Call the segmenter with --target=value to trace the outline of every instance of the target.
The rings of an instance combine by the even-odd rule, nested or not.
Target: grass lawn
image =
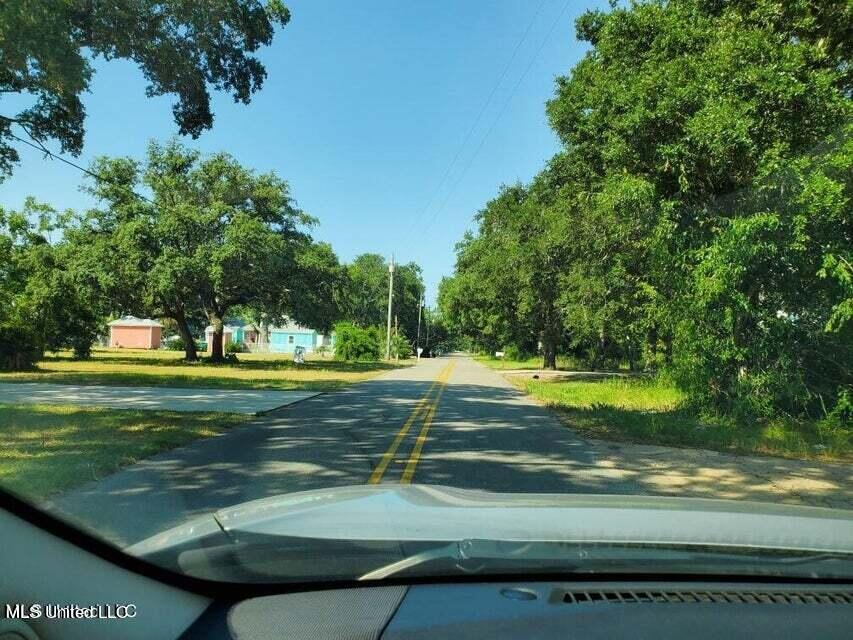
[[[853,461],[853,428],[821,421],[799,421],[791,419],[779,419],[763,422],[739,423],[730,417],[699,416],[683,407],[684,395],[675,387],[653,379],[624,378],[589,381],[545,381],[515,378],[513,382],[547,405],[555,408],[566,423],[585,436],[599,439],[708,449],[726,452],[773,455],[805,459]]]
[[[38,363],[36,370],[26,372],[0,373],[0,382],[45,382],[75,384],[90,384],[248,389],[332,390],[354,382],[365,380],[400,365],[378,362],[365,362],[351,363],[317,358],[309,359],[302,365],[294,365],[291,356],[284,354],[239,354],[237,364],[186,363],[181,359],[184,352],[105,349],[94,350],[92,359],[80,361],[72,359],[70,353],[63,352],[50,355]]]
[[[211,436],[248,421],[251,417],[235,414],[121,410],[60,406],[0,404],[0,485],[23,495],[39,499],[101,477],[156,453],[182,445],[198,438]]]

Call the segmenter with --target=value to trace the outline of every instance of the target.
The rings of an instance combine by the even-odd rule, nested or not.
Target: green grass
[[[291,356],[280,354],[240,354],[236,364],[188,363],[182,360],[182,352],[105,349],[93,351],[93,357],[88,360],[75,360],[66,352],[55,354],[42,360],[33,371],[0,373],[0,382],[45,382],[71,384],[97,384],[127,386],[154,386],[244,389],[274,389],[331,390],[374,377],[382,372],[405,364],[398,365],[378,362],[364,362],[350,363],[318,358],[310,359],[301,365],[294,364]]]
[[[853,430],[850,426],[826,421],[810,421],[781,418],[768,421],[738,421],[729,416],[699,415],[685,407],[683,394],[673,386],[660,380],[636,378],[607,379],[592,381],[543,381],[517,378],[513,381],[534,397],[557,410],[564,422],[585,436],[606,440],[707,449],[731,453],[774,455],[790,458],[853,461]]]
[[[61,406],[0,404],[0,485],[25,496],[41,499],[83,483],[94,480],[156,453],[182,445],[198,438],[209,437],[248,421],[250,417],[236,414],[122,410]]]

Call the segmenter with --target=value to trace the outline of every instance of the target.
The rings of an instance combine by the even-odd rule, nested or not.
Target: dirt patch
[[[741,456],[705,450],[622,443],[617,444],[599,440],[587,440],[594,451],[595,461],[594,466],[603,472],[616,469],[647,492],[661,495],[783,502],[804,505],[853,509],[853,465],[752,456]]]

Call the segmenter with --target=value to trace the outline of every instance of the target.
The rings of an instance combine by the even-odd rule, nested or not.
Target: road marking
[[[455,363],[452,361],[439,378],[439,389],[432,404],[429,407],[425,416],[423,426],[418,436],[406,467],[402,475],[400,482],[402,484],[407,484],[411,483],[416,468],[430,428],[441,398],[441,396],[454,367]]]
[[[415,420],[421,412],[427,405],[428,398],[453,362],[445,367],[427,391],[425,395],[419,400],[413,411],[398,432],[396,436],[378,464],[371,474],[368,480],[368,484],[379,484],[385,471],[393,459],[396,452]]]

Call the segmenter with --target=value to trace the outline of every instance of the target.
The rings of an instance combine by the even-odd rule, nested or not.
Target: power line
[[[73,162],[62,156],[52,152],[41,145],[32,142],[18,136],[11,132],[6,131],[7,135],[45,154],[45,155],[64,163],[99,181],[115,184],[94,172]],[[155,203],[145,196],[138,193],[132,189],[128,188],[128,191],[133,195],[151,204]]]
[[[505,101],[501,110],[480,142],[480,143],[456,181],[453,185],[440,206],[434,213],[427,224],[423,228],[421,233],[424,234],[435,221],[437,217],[442,211],[478,155],[487,140],[502,117],[515,94],[552,35],[557,25],[568,7],[570,0],[566,0],[560,12],[555,19],[548,32],[530,62]],[[407,249],[409,245],[405,245]]]
[[[540,0],[538,7],[523,34],[517,43],[507,63],[485,102],[480,109],[471,127],[467,133],[446,170],[426,204],[415,217],[405,236],[406,240],[417,227],[419,219],[427,212],[435,200],[445,182],[450,175],[453,168],[480,122],[488,107],[511,67],[521,46],[526,39],[532,27],[539,15],[546,0]]]

